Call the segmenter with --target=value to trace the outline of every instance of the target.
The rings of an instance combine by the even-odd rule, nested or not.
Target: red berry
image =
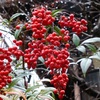
[[[62,94],[65,94],[65,90],[61,90],[60,93],[60,94],[64,95]]]
[[[19,31],[20,27],[19,24],[18,26],[17,24],[16,29],[18,29]]]
[[[26,29],[29,30],[31,28],[28,26],[26,26]]]
[[[59,99],[63,99],[63,95],[61,94],[59,94]]]
[[[72,19],[74,18],[74,14],[70,14],[69,18],[70,16],[70,19]]]
[[[58,90],[56,89],[55,88],[54,93],[57,94]]]
[[[63,21],[65,18],[65,16],[62,16]]]
[[[13,40],[13,41],[15,44],[17,40]]]
[[[65,29],[61,29],[61,33],[63,33],[64,35]]]
[[[70,47],[70,44],[66,43],[68,44],[65,44],[66,49],[67,48]]]
[[[2,35],[1,31],[0,33],[0,37]]]

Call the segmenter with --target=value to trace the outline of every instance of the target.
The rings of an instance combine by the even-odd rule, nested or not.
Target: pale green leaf
[[[40,94],[38,97],[44,100],[56,100],[54,98],[49,95],[40,96]]]
[[[93,54],[94,55],[89,57],[89,58],[96,59],[100,60],[100,52],[97,52]]]
[[[40,93],[39,94],[43,95],[47,94],[51,92],[51,93],[56,89],[52,87],[46,87],[48,88],[41,89]]]
[[[44,65],[44,63],[45,62],[42,56],[38,58]]]
[[[19,30],[17,28],[14,35],[16,40],[17,40],[18,37],[21,32],[24,25],[20,24],[20,26],[21,26]]]
[[[86,52],[86,48],[84,46],[80,45],[77,47],[75,48],[85,54]]]
[[[44,85],[35,85],[27,89],[25,93],[32,91],[35,89],[39,88],[40,87]]]
[[[82,42],[82,44],[91,43],[100,42],[100,38],[98,37],[93,37],[95,38],[91,38],[86,40]]]
[[[18,78],[16,79],[15,79],[8,85],[9,87],[10,88],[17,84],[18,82],[19,81],[23,78]]]
[[[77,46],[79,45],[80,41],[79,37],[75,34],[73,34],[73,38],[72,39],[74,44]]]
[[[14,95],[13,100],[18,100],[19,95]]]
[[[22,91],[23,92],[27,91],[26,90],[26,89],[20,86],[14,85],[13,88],[16,88]]]
[[[11,21],[21,15],[25,15],[25,13],[16,13],[12,15],[10,19],[10,21]]]
[[[92,62],[92,60],[88,58],[84,58],[81,62],[80,64],[82,71],[84,75],[85,78],[85,75]]]

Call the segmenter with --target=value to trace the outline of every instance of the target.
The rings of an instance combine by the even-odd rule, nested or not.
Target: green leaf
[[[9,89],[10,88],[17,84],[18,82],[19,81],[23,78],[16,78],[18,79],[14,79],[9,85]]]
[[[40,94],[38,97],[44,100],[56,100],[54,98],[49,95],[40,96]]]
[[[18,100],[19,95],[15,95],[13,98],[13,100]]]
[[[58,26],[54,26],[54,30],[59,36],[61,32],[59,27]]]
[[[31,96],[31,97],[27,99],[29,100],[34,100],[35,98],[35,96]]]
[[[86,48],[83,46],[81,45],[75,48],[85,54],[86,52]]]
[[[92,62],[92,60],[88,58],[84,58],[81,62],[80,64],[82,71],[84,75],[85,78],[85,75],[88,69]]]
[[[25,15],[25,13],[16,13],[12,15],[10,19],[10,22],[14,19],[21,15]]]
[[[8,96],[0,95],[0,97],[4,100],[10,100],[10,98],[6,97]]]
[[[91,38],[84,41],[81,43],[84,44],[89,43],[100,42],[100,38],[98,37],[93,37],[95,38]]]
[[[80,41],[79,37],[75,34],[73,34],[73,39],[72,39],[74,44],[77,46],[79,45]]]
[[[19,95],[20,96],[24,98],[24,100],[26,100],[26,97],[22,91],[18,89],[14,88],[9,88],[11,89],[6,89],[4,93],[9,94]]]
[[[38,58],[44,65],[44,60],[42,56]]]
[[[51,93],[56,89],[52,87],[47,87],[43,89],[42,89],[39,94],[43,95],[47,94],[51,92]]]
[[[96,47],[95,49],[94,45],[90,44],[85,44],[86,46],[94,52],[96,52]]]
[[[21,64],[17,64],[16,67],[17,67],[23,64],[24,63],[19,63]]]
[[[52,11],[51,15],[52,17],[56,17],[57,14],[64,10],[65,9],[60,9]]]
[[[55,96],[54,92],[52,92],[52,96],[54,99],[55,100]]]
[[[20,26],[21,26],[19,30],[17,28],[14,35],[16,40],[17,40],[17,39],[19,35],[22,30],[22,27],[25,25],[20,24]]]
[[[3,19],[3,22],[7,24],[8,25],[9,25],[9,21],[7,19]]]
[[[22,91],[23,92],[27,91],[26,90],[26,89],[20,86],[14,85],[13,88],[16,88]]]
[[[44,86],[42,85],[35,85],[27,89],[25,93],[32,91],[35,89],[39,88],[40,86]]]
[[[90,58],[96,59],[100,60],[100,52],[97,52],[93,54],[93,56],[88,57]]]

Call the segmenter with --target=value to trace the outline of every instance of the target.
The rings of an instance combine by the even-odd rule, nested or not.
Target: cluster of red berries
[[[51,70],[50,74],[54,75],[52,81],[51,79],[51,84],[53,84],[56,89],[55,88],[54,93],[59,94],[59,98],[62,100],[65,93],[66,86],[68,81],[68,76],[66,75],[66,71],[69,67],[69,62],[67,59],[69,55],[68,50],[69,45],[68,42],[70,40],[69,31],[64,29],[65,28],[61,29],[61,34],[57,34],[56,32],[50,33],[52,34],[47,33],[47,29],[44,27],[48,25],[52,25],[52,24],[55,20],[56,19],[51,16],[51,11],[46,10],[44,7],[40,9],[34,9],[34,12],[32,13],[31,22],[29,22],[25,24],[27,30],[31,29],[33,32],[32,37],[37,40],[35,41],[34,39],[32,42],[28,43],[29,48],[25,50],[25,53],[22,52],[17,50],[16,45],[13,49],[12,47],[12,50],[8,49],[13,54],[16,56],[18,55],[20,58],[20,56],[24,56],[25,57],[25,61],[27,64],[28,69],[33,68],[31,69],[35,69],[37,65],[37,62],[38,58],[42,56],[44,59],[45,66]],[[61,27],[71,27],[73,32],[77,32],[77,35],[80,35],[82,31],[87,31],[87,27],[85,26],[87,23],[88,22],[83,19],[80,21],[78,21],[75,19],[73,14],[72,13],[69,17],[69,19],[64,16],[62,16],[62,20],[59,21],[58,23],[59,23]],[[22,41],[14,41],[16,40],[12,41],[18,46],[22,45]],[[65,45],[66,46],[62,48],[61,45],[62,41]],[[16,26],[16,29],[20,29],[19,26]],[[45,32],[47,36],[45,38],[45,34],[44,34]]]
[[[60,46],[60,40],[62,40],[62,36],[57,36],[57,33],[53,32],[53,33],[48,35],[46,39],[47,41],[48,42],[49,42],[55,46]]]
[[[57,75],[59,76],[54,75],[52,81],[51,79],[51,84],[53,84],[56,89],[54,91],[55,94],[59,94],[59,99],[63,99],[64,96],[67,83],[69,81],[68,77],[69,76],[64,73],[61,74],[63,75]]]
[[[9,74],[11,71],[11,67],[10,62],[12,61],[11,57],[10,59],[11,53],[7,50],[0,48],[0,89],[1,89],[6,86],[7,83],[11,83],[11,76]],[[7,60],[7,63],[5,64],[4,65],[4,60]]]
[[[62,16],[62,20],[59,21],[58,23],[59,23],[61,27],[68,27],[72,28],[72,30],[74,33],[75,31],[77,35],[80,35],[82,31],[87,31],[87,27],[85,26],[87,23],[88,22],[84,19],[83,19],[80,21],[75,20],[75,19],[73,14],[70,14],[69,18],[67,18],[64,16]]]
[[[33,36],[33,38],[39,39],[40,38],[44,38],[44,33],[48,30],[43,26],[51,25],[55,20],[56,19],[51,16],[51,11],[46,11],[44,7],[42,8],[38,10],[39,9],[34,9],[34,12],[32,13],[33,17],[31,17],[31,21],[33,22],[29,23],[26,23],[25,25],[27,30],[29,30],[31,28],[34,33],[32,36]]]
[[[21,40],[17,41],[18,40],[13,40],[13,41],[16,45],[17,46],[22,46],[22,41]]]
[[[20,45],[22,45],[22,41],[20,39],[19,41],[13,40],[13,41],[16,45],[16,46],[10,47],[9,46],[8,50],[12,55],[16,56],[16,57],[18,61],[20,57],[23,56],[24,56],[24,52],[23,52],[20,50],[19,50],[17,46],[22,46]]]
[[[34,39],[32,42],[28,43],[29,48],[25,50],[25,55],[24,53],[25,61],[27,64],[28,69],[33,68],[31,69],[35,69],[36,67],[38,58],[42,56],[44,58],[45,62],[45,66],[51,70],[50,74],[51,73],[53,75],[60,75],[58,76],[60,79],[60,81],[57,81],[58,85],[58,88],[56,87],[59,94],[59,98],[61,99],[63,98],[63,94],[65,94],[66,93],[61,91],[63,91],[67,88],[66,87],[68,81],[68,77],[65,73],[69,66],[68,67],[69,61],[67,59],[69,55],[67,48],[70,46],[68,43],[69,38],[70,40],[69,31],[65,31],[64,29],[61,29],[61,34],[59,35],[55,32],[52,33],[47,35],[46,40],[44,37],[44,33],[47,32],[47,29],[43,26],[50,25],[56,20],[51,16],[51,11],[47,11],[43,8],[39,9],[41,10],[35,9],[33,13],[32,12],[33,16],[31,19],[32,22],[30,23],[26,23],[25,25],[27,30],[29,30],[31,28],[33,32],[32,36],[37,40],[35,41]],[[61,42],[65,42],[65,48],[60,48]],[[61,75],[62,78],[60,78]],[[62,84],[61,82],[62,80]],[[51,82],[52,84],[52,81]]]
[[[69,55],[68,50],[67,52],[67,48],[60,50],[62,51],[54,49],[50,49],[49,47],[45,47],[47,48],[42,50],[42,55],[45,59],[46,61],[45,62],[45,66],[50,68],[51,72],[51,74],[54,74],[56,68],[57,70],[58,68],[59,73],[62,72],[60,73],[65,73],[67,68],[70,66],[68,66],[69,62],[67,59],[67,58]]]
[[[32,68],[35,69],[37,64],[37,60],[39,56],[40,58],[41,54],[41,51],[43,47],[43,43],[45,42],[45,39],[40,40],[42,41],[38,40],[38,41],[33,40],[32,43],[28,43],[29,48],[25,50],[25,55],[24,53],[25,61],[26,62],[27,62],[28,69]]]

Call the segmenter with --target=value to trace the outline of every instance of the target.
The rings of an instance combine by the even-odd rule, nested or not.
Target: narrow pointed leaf
[[[52,87],[48,87],[50,88],[45,88],[41,90],[39,94],[44,95],[54,91],[56,89]]]
[[[21,32],[24,25],[21,24],[20,26],[21,26],[19,30],[17,28],[14,35],[16,40],[17,40],[18,37]]]
[[[54,98],[48,95],[42,96],[39,95],[38,97],[45,100],[56,100]]]
[[[54,17],[59,13],[65,9],[60,9],[52,11],[51,16]]]
[[[90,44],[85,44],[86,46],[94,52],[96,52],[96,47],[95,49],[94,45]]]
[[[40,86],[44,86],[42,85],[35,85],[27,89],[25,93],[32,91],[35,89],[39,88]]]
[[[23,78],[18,78],[16,79],[15,79],[10,83],[8,88],[10,88],[17,84],[18,82],[19,81]]]
[[[81,62],[80,64],[82,71],[85,77],[85,75],[92,62],[92,60],[88,58],[84,58]]]
[[[13,100],[18,100],[19,95],[15,95],[13,98]]]
[[[13,88],[16,88],[22,91],[23,92],[27,91],[26,90],[26,89],[20,86],[14,85]]]
[[[59,36],[61,32],[59,27],[58,26],[54,26],[54,30]]]
[[[21,15],[25,15],[25,13],[15,13],[15,14],[11,16],[10,21],[11,21]]]
[[[10,94],[18,95],[24,98],[24,100],[26,100],[26,97],[22,91],[18,89],[12,88],[8,89],[3,93]]]
[[[73,39],[72,39],[74,44],[77,46],[79,45],[80,41],[79,37],[75,34],[73,34]]]
[[[100,38],[98,37],[93,37],[95,38],[91,38],[86,40],[82,42],[82,44],[91,43],[100,42]]]

